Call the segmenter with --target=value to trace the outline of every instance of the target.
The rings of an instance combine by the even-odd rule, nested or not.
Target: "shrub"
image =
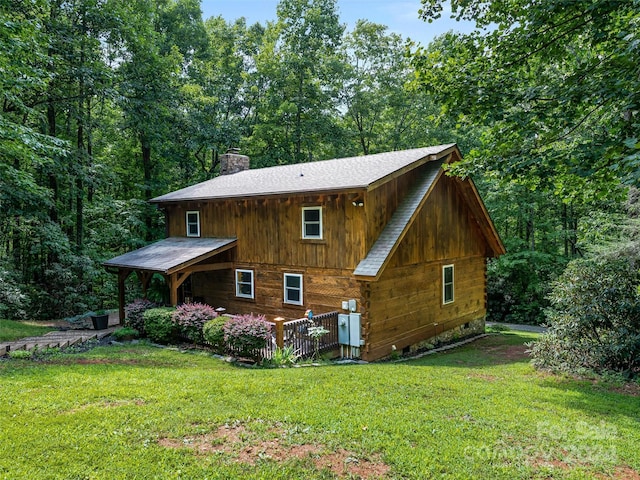
[[[203,336],[205,341],[218,353],[223,353],[226,349],[224,338],[224,324],[232,318],[228,316],[220,316],[205,323],[203,330]]]
[[[115,330],[112,334],[116,340],[123,340],[137,338],[139,337],[139,331],[131,327],[124,327]]]
[[[544,311],[549,305],[548,298],[551,282],[558,277],[565,265],[565,261],[563,257],[536,251],[526,250],[524,246],[517,242],[512,242],[506,246],[508,253],[490,262],[487,268],[487,319],[491,321],[539,325],[545,321]]]
[[[259,350],[265,347],[271,338],[272,324],[266,321],[264,316],[256,316],[252,315],[246,315],[233,317],[227,321],[223,327],[224,333],[224,339],[233,351],[242,356],[246,356],[250,358],[259,359],[261,355]]]
[[[175,311],[174,307],[157,307],[145,311],[143,315],[144,321],[144,329],[148,337],[153,341],[158,343],[167,344],[173,341],[177,337],[178,331],[176,325],[172,320],[172,316]]]
[[[10,358],[15,359],[28,359],[33,357],[33,352],[29,350],[10,350],[8,354]]]
[[[547,312],[549,330],[539,341],[532,345],[531,351],[535,366],[573,372],[587,369],[601,373],[608,371],[620,372],[629,377],[640,374],[640,297],[638,291],[640,276],[637,263],[640,257],[625,251],[620,251],[613,254],[585,260],[572,261],[558,281],[554,283],[550,297],[551,305]]]
[[[212,307],[208,305],[200,303],[191,303],[178,306],[173,315],[173,320],[179,328],[181,335],[195,342],[201,343],[204,339],[203,334],[203,328],[205,323],[219,316]]]
[[[13,279],[8,270],[5,270],[0,264],[0,318],[13,319],[21,319],[26,318],[26,311],[28,307],[28,297],[23,292],[17,282]]]
[[[143,315],[145,311],[158,306],[154,303],[146,299],[136,299],[135,301],[125,306],[125,316],[124,325],[135,329],[144,334],[144,320]]]

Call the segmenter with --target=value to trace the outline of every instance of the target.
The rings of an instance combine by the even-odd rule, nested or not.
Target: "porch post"
[[[275,330],[276,344],[280,349],[284,348],[284,325],[285,319],[281,317],[276,317],[274,320],[275,326]]]
[[[178,288],[179,286],[177,273],[174,273],[167,276],[170,292],[170,302],[172,306],[177,306],[178,300]]]
[[[119,321],[121,325],[124,320],[125,316],[125,312],[124,308],[125,304],[125,282],[127,278],[130,274],[132,270],[124,269],[120,269],[118,273],[118,282],[119,316]]]

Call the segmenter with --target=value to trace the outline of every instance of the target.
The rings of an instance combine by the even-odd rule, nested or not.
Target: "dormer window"
[[[187,237],[200,237],[200,211],[186,211],[186,231]]]
[[[302,210],[302,239],[322,239],[322,207],[304,207]]]

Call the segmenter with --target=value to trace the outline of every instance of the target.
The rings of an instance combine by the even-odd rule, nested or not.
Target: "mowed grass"
[[[640,478],[640,402],[635,389],[623,393],[611,385],[570,379],[537,372],[530,366],[522,344],[536,338],[533,334],[507,333],[487,337],[461,348],[407,362],[280,369],[251,369],[234,366],[204,354],[184,353],[142,345],[97,348],[82,354],[54,356],[42,363],[23,360],[0,361],[0,478],[130,479],[311,479],[358,478],[423,479],[437,478],[520,479]]]
[[[51,327],[41,326],[34,323],[29,323],[0,319],[0,341],[11,341],[33,336],[39,336],[53,330]]]

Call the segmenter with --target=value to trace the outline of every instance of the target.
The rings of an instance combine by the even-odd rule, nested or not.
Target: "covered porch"
[[[169,288],[170,303],[177,306],[179,299],[179,288],[193,273],[229,269],[233,267],[230,252],[237,244],[237,238],[199,238],[169,237],[134,251],[116,257],[103,263],[108,271],[118,275],[118,288],[119,318],[121,323],[124,319],[125,293],[125,280],[134,272],[141,283],[145,298],[152,276],[157,273],[163,276]],[[225,256],[221,254],[228,252]]]

